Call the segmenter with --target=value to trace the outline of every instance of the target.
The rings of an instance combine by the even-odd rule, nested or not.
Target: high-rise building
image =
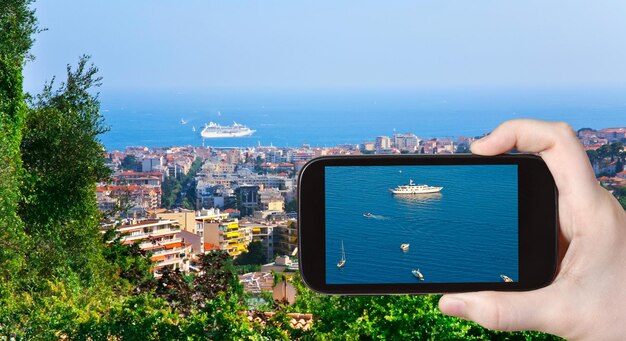
[[[377,136],[375,142],[375,147],[377,150],[381,150],[390,149],[391,147],[391,139],[387,136]]]
[[[163,164],[163,159],[160,155],[159,157],[148,157],[143,159],[142,162],[142,166],[141,171],[144,172],[159,172],[162,170]]]
[[[404,150],[412,152],[416,150],[419,144],[420,139],[415,135],[411,133],[407,133],[405,134],[394,134],[393,139],[393,147],[394,147],[400,150]]]

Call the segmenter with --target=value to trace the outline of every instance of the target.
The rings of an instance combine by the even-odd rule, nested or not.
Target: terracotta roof
[[[229,208],[223,211],[225,213],[239,213],[239,210],[233,209],[234,208]]]
[[[286,314],[291,318],[290,323],[291,328],[294,329],[309,330],[313,322],[313,314],[293,313]],[[273,312],[269,312],[248,311],[246,314],[249,321],[254,321],[264,326],[269,319],[276,314]]]

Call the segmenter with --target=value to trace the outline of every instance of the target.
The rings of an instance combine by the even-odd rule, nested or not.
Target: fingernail
[[[465,306],[466,306],[464,301],[458,298],[454,297],[444,296],[441,300],[439,305],[442,312],[447,315],[461,318],[465,318]]]

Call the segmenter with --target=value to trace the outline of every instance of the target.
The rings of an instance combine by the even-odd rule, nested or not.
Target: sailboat
[[[343,241],[342,239],[342,256],[341,260],[337,263],[337,267],[340,268],[342,268],[345,264],[346,262],[344,246]]]
[[[182,118],[181,117],[180,123],[183,125],[187,124],[188,122]]]
[[[192,128],[193,133],[194,132],[196,132],[196,129],[194,125]]]

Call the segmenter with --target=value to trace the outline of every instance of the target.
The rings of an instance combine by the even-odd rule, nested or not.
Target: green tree
[[[183,316],[188,316],[191,312],[193,300],[193,295],[191,283],[187,281],[179,269],[172,269],[167,267],[162,270],[160,278],[156,287],[155,294],[167,301],[171,308]]]
[[[298,209],[297,204],[297,200],[295,199],[292,200],[286,203],[285,207],[285,211],[288,212],[297,212]]]
[[[97,67],[88,64],[90,57],[82,56],[75,70],[67,65],[67,80],[55,89],[53,79],[33,101],[25,123],[24,134],[21,145],[23,164],[26,171],[25,184],[22,190],[23,199],[19,208],[20,215],[25,223],[25,228],[33,240],[33,247],[29,250],[30,266],[36,272],[45,277],[63,276],[71,272],[77,272],[86,285],[96,279],[105,280],[108,267],[102,255],[102,244],[99,230],[100,216],[94,194],[96,182],[108,180],[110,173],[104,162],[103,147],[97,137],[106,131],[99,110],[98,94],[91,94],[92,89],[99,86],[101,78],[97,76]]]
[[[113,285],[117,286],[119,294],[123,294],[128,292],[141,293],[149,291],[155,288],[156,282],[151,271],[154,264],[150,259],[146,251],[142,250],[137,243],[126,245],[122,243],[121,239],[122,235],[118,234],[114,229],[110,229],[102,237],[103,243],[106,243],[103,252],[104,257],[108,264],[112,267],[115,274]]]
[[[203,270],[194,278],[193,283],[195,292],[194,299],[199,303],[199,308],[203,308],[208,302],[217,297],[219,293],[223,293],[228,297],[233,296],[241,296],[243,290],[234,271],[231,258],[226,251],[220,250],[215,250],[200,256],[200,268]]]
[[[527,339],[548,340],[557,339],[551,335],[539,333],[507,333],[487,330],[474,323],[441,314],[437,308],[439,296],[435,295],[417,296],[402,295],[384,296],[334,296],[317,294],[309,290],[303,283],[300,276],[296,274],[291,279],[298,293],[295,305],[289,309],[294,311],[312,313],[316,319],[311,330],[305,333],[305,337],[316,339],[336,340],[377,339],[399,339],[420,340],[424,339],[445,340],[465,339],[474,340],[516,339],[523,340]]]
[[[122,161],[121,166],[122,170],[125,170],[134,171],[139,168],[140,165],[135,155],[129,154],[127,155],[126,155]]]
[[[0,1],[0,161],[2,165],[0,169],[0,284],[5,283],[16,274],[18,269],[23,265],[24,257],[24,246],[27,242],[22,223],[17,214],[17,207],[19,199],[19,186],[22,169],[22,163],[19,148],[22,137],[22,127],[27,110],[22,87],[22,69],[28,57],[28,51],[33,43],[32,36],[37,29],[37,23],[33,11],[28,8],[30,1],[12,0]],[[0,288],[0,299],[2,296],[2,288]]]
[[[13,326],[19,324],[22,319],[20,312],[23,300],[22,294],[17,292],[14,280],[20,279],[25,275],[21,272],[25,267],[27,259],[25,253],[29,246],[29,239],[24,230],[24,225],[18,214],[18,205],[20,198],[19,188],[23,171],[20,150],[23,126],[27,108],[23,91],[23,66],[29,58],[28,52],[33,42],[32,36],[37,30],[37,22],[33,10],[29,9],[30,0],[2,0],[0,4],[0,165],[0,339],[10,339],[15,330]]]
[[[262,242],[258,241],[252,241],[248,246],[248,250],[241,253],[234,261],[235,265],[256,265],[265,264],[267,261],[267,250],[264,246]]]

